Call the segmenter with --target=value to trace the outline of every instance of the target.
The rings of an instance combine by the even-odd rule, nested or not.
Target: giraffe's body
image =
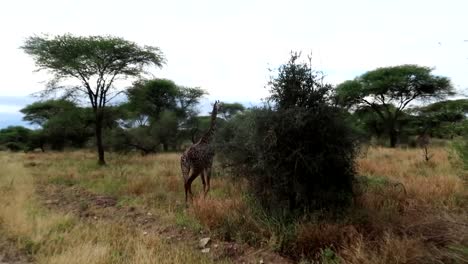
[[[215,102],[211,116],[211,124],[209,129],[198,142],[189,147],[181,156],[181,169],[184,182],[185,196],[186,204],[188,199],[188,195],[193,196],[191,189],[192,182],[200,175],[203,183],[204,195],[206,196],[210,188],[210,184],[211,170],[215,153],[211,142],[215,131],[217,111],[218,113],[219,101]]]

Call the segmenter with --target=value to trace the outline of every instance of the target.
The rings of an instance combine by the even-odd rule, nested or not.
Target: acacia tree
[[[468,99],[460,99],[456,100],[446,100],[433,103],[423,107],[416,107],[408,111],[414,115],[415,123],[419,125],[420,131],[422,127],[422,133],[429,133],[433,136],[452,138],[457,135],[462,134],[465,129],[465,123],[467,119],[468,109]]]
[[[105,109],[107,105],[119,92],[114,86],[115,81],[120,78],[140,76],[144,71],[144,67],[151,66],[161,67],[164,62],[164,58],[159,48],[148,46],[141,47],[135,43],[117,37],[105,36],[91,36],[87,37],[73,36],[68,34],[50,38],[46,36],[42,37],[36,36],[28,38],[21,48],[28,54],[32,56],[39,69],[48,71],[54,76],[42,94],[47,95],[60,91],[66,96],[85,96],[91,105],[94,113],[96,143],[100,166],[105,164],[102,132]]]
[[[231,119],[232,117],[238,113],[245,111],[245,106],[240,103],[235,102],[233,103],[223,103],[223,107],[219,111],[222,116],[225,120]]]
[[[395,148],[398,138],[398,132],[399,122],[402,116],[403,111],[409,104],[415,100],[438,98],[442,98],[453,93],[453,88],[448,78],[434,75],[431,72],[431,68],[414,65],[403,65],[399,66],[380,68],[366,73],[352,80],[345,81],[337,86],[336,93],[338,102],[345,106],[358,108],[369,107],[377,114],[384,123],[390,140],[390,146]]]
[[[88,139],[93,135],[92,128],[92,117],[90,109],[80,108],[73,102],[61,99],[57,100],[48,100],[35,102],[20,110],[24,114],[23,121],[29,121],[31,124],[40,126],[41,130],[37,131],[37,137],[42,140],[41,143],[48,143],[55,150],[63,149],[67,142],[72,143],[73,146],[78,147],[83,146]]]
[[[172,111],[176,109],[176,97],[179,92],[177,85],[173,81],[165,79],[154,79],[150,80],[139,80],[134,83],[132,87],[130,87],[125,91],[128,98],[128,104],[127,106],[128,110],[132,112],[137,120],[139,125],[148,125],[159,119],[163,111],[168,110]]]

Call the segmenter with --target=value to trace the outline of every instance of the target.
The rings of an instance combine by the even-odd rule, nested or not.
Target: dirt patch
[[[42,199],[44,206],[50,209],[73,214],[79,216],[84,221],[95,221],[100,220],[130,223],[137,225],[145,235],[156,235],[163,238],[168,243],[176,245],[180,243],[188,244],[198,250],[199,239],[207,235],[202,232],[198,234],[186,228],[175,226],[169,226],[162,224],[157,217],[143,208],[131,206],[124,206],[118,205],[116,197],[98,195],[88,191],[78,186],[73,186],[69,187],[61,185],[48,184],[37,186],[37,192]],[[256,263],[291,263],[293,262],[266,249],[257,249],[244,244],[223,241],[212,238],[207,254],[215,260],[229,259],[235,263]]]
[[[27,253],[27,252],[20,250],[18,250],[17,246],[18,242],[14,240],[9,238],[4,234],[0,231],[0,264],[27,264],[32,263],[32,259],[31,258]]]

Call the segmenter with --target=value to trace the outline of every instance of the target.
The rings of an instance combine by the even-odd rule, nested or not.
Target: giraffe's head
[[[216,100],[213,106],[213,112],[214,112],[218,113],[222,108],[222,102],[221,102],[218,100]]]

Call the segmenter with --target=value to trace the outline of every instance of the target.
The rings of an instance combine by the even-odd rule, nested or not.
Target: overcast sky
[[[274,68],[288,60],[290,50],[312,53],[315,69],[324,71],[328,82],[336,84],[378,67],[412,63],[436,68],[434,73],[449,77],[460,91],[468,86],[468,23],[468,0],[422,0],[292,1],[263,1],[247,0],[227,1],[217,0],[178,1],[134,0],[130,1],[74,0],[17,0],[0,2],[0,120],[5,113],[15,114],[22,105],[9,100],[10,96],[26,96],[43,88],[43,82],[49,77],[44,73],[34,73],[35,67],[31,58],[19,49],[27,37],[36,34],[114,35],[145,45],[158,46],[167,57],[167,65],[162,69],[152,71],[156,77],[169,78],[181,85],[201,87],[210,93],[208,98],[229,101],[256,102],[268,95],[265,87],[270,75],[268,68]]]

